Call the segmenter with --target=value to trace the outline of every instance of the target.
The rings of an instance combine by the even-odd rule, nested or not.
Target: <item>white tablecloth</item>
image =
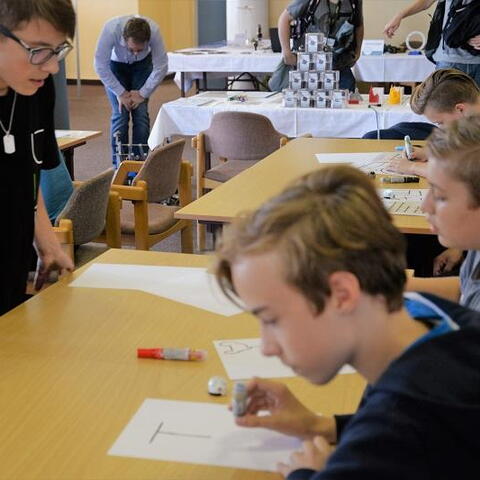
[[[362,55],[359,60],[353,68],[353,72],[357,81],[372,82],[422,82],[428,75],[434,71],[435,65],[428,60],[424,55],[392,54],[385,54],[381,56],[368,56]]]
[[[213,73],[221,76],[225,76],[243,72],[258,73],[270,73],[275,70],[281,58],[281,53],[274,53],[270,50],[254,50],[250,48],[221,47],[214,49],[187,49],[172,53],[168,53],[169,72],[177,72],[175,79],[177,85],[181,88],[180,72],[185,73],[185,90],[187,91],[191,88],[193,80],[202,78],[202,72]],[[371,82],[422,82],[434,69],[434,64],[428,61],[424,55],[387,54],[380,56],[368,56],[362,55],[353,68],[354,75],[358,81]]]
[[[174,72],[269,72],[274,71],[279,62],[281,57],[281,53],[274,53],[270,50],[255,50],[251,48],[222,47],[214,49],[187,49],[176,52],[168,52],[169,71]]]
[[[209,127],[213,115],[217,112],[229,110],[246,111],[257,113],[267,116],[278,131],[289,137],[296,137],[309,132],[315,137],[361,138],[366,132],[377,128],[375,116],[375,112],[366,105],[350,106],[344,109],[316,109],[286,108],[282,107],[282,95],[278,94],[266,98],[267,92],[245,92],[249,101],[245,103],[238,103],[225,100],[227,96],[231,96],[233,92],[205,92],[193,97],[183,98],[164,104],[161,108],[152,129],[148,142],[151,149],[160,144],[167,138],[176,134],[188,136],[195,135]],[[377,108],[380,129],[387,128],[397,123],[405,121],[427,122],[426,118],[413,113],[407,104],[399,106],[386,106]]]

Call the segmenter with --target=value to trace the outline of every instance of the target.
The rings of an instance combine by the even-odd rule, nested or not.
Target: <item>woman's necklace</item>
[[[5,135],[3,137],[3,142],[4,150],[6,154],[13,154],[15,151],[15,140],[14,136],[10,132],[12,127],[14,114],[16,104],[17,94],[15,91],[11,110],[9,124],[7,130],[0,119],[0,126],[3,131]]]

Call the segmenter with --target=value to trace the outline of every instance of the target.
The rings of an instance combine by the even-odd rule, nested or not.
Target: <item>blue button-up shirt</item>
[[[152,20],[146,17],[139,17],[144,19],[149,23],[151,31],[151,37],[144,50],[135,55],[128,49],[123,34],[124,28],[127,22],[133,16],[129,15],[128,16],[116,17],[108,21],[104,26],[97,44],[94,63],[95,69],[103,84],[119,96],[126,91],[117,79],[110,69],[110,60],[128,64],[143,60],[146,57],[151,53],[152,57],[153,70],[143,86],[139,90],[140,95],[145,98],[149,97],[161,82],[167,73],[168,69],[168,60],[158,25]]]

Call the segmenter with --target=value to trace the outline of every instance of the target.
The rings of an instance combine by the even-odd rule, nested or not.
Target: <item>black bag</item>
[[[433,56],[441,42],[443,26],[443,21],[445,10],[446,0],[439,0],[431,20],[429,29],[427,37],[427,41],[425,47],[425,56],[433,63],[435,63]]]
[[[448,47],[455,48],[461,48],[474,55],[480,55],[480,51],[467,44],[468,40],[480,33],[480,2],[476,0],[471,0],[468,4],[466,0],[453,2],[449,14],[443,33],[443,40]]]

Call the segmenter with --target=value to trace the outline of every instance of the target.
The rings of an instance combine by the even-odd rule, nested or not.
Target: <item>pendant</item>
[[[4,150],[6,154],[13,154],[15,151],[15,139],[13,135],[11,134],[7,134],[3,136],[3,142]]]

